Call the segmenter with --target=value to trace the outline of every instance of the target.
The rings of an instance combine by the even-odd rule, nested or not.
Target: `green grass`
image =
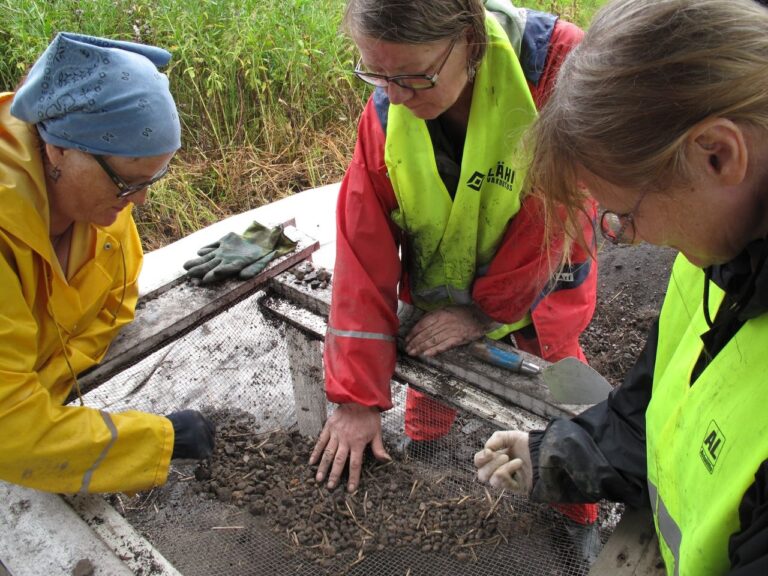
[[[608,0],[543,0],[524,5],[560,15],[583,28],[588,27],[590,21],[595,11],[601,6],[605,4]]]
[[[231,214],[247,210],[294,192],[340,180],[352,153],[358,117],[369,91],[350,74],[357,54],[349,40],[338,30],[345,0],[64,0],[0,0],[0,90],[11,90],[57,32],[68,31],[155,44],[167,48],[174,56],[167,70],[183,124],[183,150],[175,157],[172,175],[152,189],[151,202],[137,213],[137,218],[146,249],[153,249]],[[601,0],[533,1],[524,5],[556,13],[584,27]]]

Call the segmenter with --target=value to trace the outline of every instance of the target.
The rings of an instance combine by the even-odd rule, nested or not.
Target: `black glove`
[[[172,423],[174,431],[174,443],[172,455],[172,459],[180,458],[203,459],[210,457],[213,452],[215,440],[215,425],[199,412],[195,410],[183,410],[178,412],[171,413],[166,416]]]

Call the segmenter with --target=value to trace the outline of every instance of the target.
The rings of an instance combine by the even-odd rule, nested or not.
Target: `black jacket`
[[[545,502],[593,502],[603,498],[637,507],[650,507],[646,473],[645,412],[650,401],[658,338],[658,318],[650,330],[644,349],[622,384],[611,393],[608,399],[570,420],[558,419],[552,421],[545,430],[531,432],[529,444],[533,466],[533,499]],[[768,313],[768,239],[751,243],[742,254],[726,264],[705,269],[707,282],[713,281],[727,293],[715,319],[709,319],[710,330],[702,337],[705,349],[692,376],[692,387],[701,372],[747,320]],[[729,540],[730,575],[768,575],[768,461],[764,461],[755,472],[755,481],[744,494],[739,507],[740,529]]]

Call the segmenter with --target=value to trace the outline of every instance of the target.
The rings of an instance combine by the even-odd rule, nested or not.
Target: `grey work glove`
[[[174,443],[172,455],[172,459],[180,458],[193,459],[205,459],[212,455],[215,443],[215,427],[213,423],[199,412],[195,410],[183,410],[166,415],[172,424],[174,431]]]
[[[518,493],[529,494],[532,488],[532,466],[528,442],[528,433],[515,430],[511,431],[497,431],[485,442],[485,448],[474,455],[474,463],[478,471],[478,478],[481,482],[488,483],[493,487],[507,489]]]
[[[243,234],[229,233],[213,243],[205,246],[198,251],[198,257],[182,264],[187,271],[187,276],[200,279],[205,284],[232,277],[248,279],[258,274],[275,258],[293,250],[297,244],[284,234],[282,226],[268,228],[254,221]]]

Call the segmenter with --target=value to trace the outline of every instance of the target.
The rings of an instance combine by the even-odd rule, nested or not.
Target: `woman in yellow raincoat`
[[[72,34],[60,33],[37,61],[17,92],[0,94],[0,336],[0,476],[2,480],[42,490],[66,493],[142,490],[165,482],[172,457],[204,458],[212,452],[214,428],[199,412],[187,410],[164,416],[130,411],[115,415],[82,406],[63,405],[71,391],[77,387],[76,375],[99,362],[120,328],[132,320],[138,295],[137,282],[142,260],[141,246],[131,211],[132,205],[145,203],[148,186],[166,174],[171,157],[180,146],[180,123],[166,77],[156,69],[169,61],[170,54],[160,48]]]

